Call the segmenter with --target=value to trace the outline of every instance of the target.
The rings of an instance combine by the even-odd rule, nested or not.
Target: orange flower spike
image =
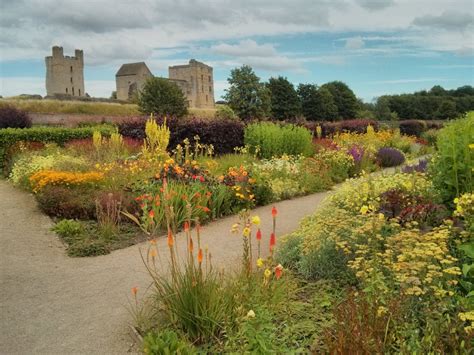
[[[273,206],[272,209],[271,213],[273,218],[277,218],[276,217],[278,213],[277,209]]]
[[[174,240],[171,230],[169,230],[168,233],[167,241],[168,247],[172,248],[174,244]]]
[[[270,240],[270,251],[274,251],[273,250],[276,244],[276,238],[275,233],[271,233]]]
[[[153,219],[155,215],[155,214],[154,210],[150,210],[148,215],[149,215],[150,218]]]
[[[188,232],[190,227],[189,226],[189,222],[187,221],[184,222],[183,230],[186,232]]]
[[[260,228],[257,230],[256,237],[256,238],[259,242],[262,238],[262,234]]]
[[[151,256],[153,260],[157,257],[157,250],[155,248],[151,248],[153,249],[150,249],[150,256]]]
[[[189,240],[189,244],[188,248],[190,253],[192,254],[193,252],[194,246],[192,237],[191,236]]]
[[[133,287],[131,290],[132,294],[135,296],[136,296],[138,291],[138,287]]]
[[[200,247],[198,254],[198,262],[201,264],[203,260],[203,253],[201,248]]]
[[[277,280],[279,280],[281,278],[283,271],[283,266],[280,264],[275,267],[275,275]]]
[[[150,244],[152,245],[156,245],[156,239],[152,239],[151,241],[150,239]]]

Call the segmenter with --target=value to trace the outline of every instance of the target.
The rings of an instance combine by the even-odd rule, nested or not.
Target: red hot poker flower
[[[189,225],[188,221],[186,221],[184,222],[184,226],[183,228],[185,232],[189,231]]]
[[[138,291],[138,287],[133,287],[131,290],[132,293],[135,297]]]
[[[168,245],[171,249],[172,246],[173,248],[174,242],[173,236],[171,231],[172,230],[168,231],[168,236],[167,241]]]
[[[198,254],[198,262],[201,263],[202,263],[203,259],[203,253],[201,248],[200,247]]]
[[[273,205],[271,213],[273,218],[274,218],[276,217],[278,212],[277,211],[277,210]]]
[[[154,218],[155,215],[154,210],[150,210],[149,212],[149,216],[150,218]]]
[[[274,233],[271,233],[270,240],[270,251],[273,251],[273,249],[276,244],[276,237]]]
[[[281,264],[280,264],[275,267],[275,274],[277,281],[282,276],[283,268]]]
[[[256,239],[260,241],[262,238],[262,234],[260,229],[258,229],[256,235]]]
[[[188,248],[190,253],[193,253],[193,249],[194,245],[193,244],[193,240],[191,236],[189,240],[189,244]]]

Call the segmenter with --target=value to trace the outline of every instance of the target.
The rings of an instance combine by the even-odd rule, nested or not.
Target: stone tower
[[[46,91],[48,96],[53,96],[58,94],[63,95],[67,95],[79,97],[85,96],[84,83],[84,76],[83,72],[84,66],[83,55],[83,51],[76,49],[74,57],[64,56],[62,47],[54,46],[52,49],[52,56],[48,56],[45,58],[46,66]]]
[[[213,68],[201,62],[191,59],[188,64],[184,65],[169,66],[169,80],[173,81],[181,88],[187,99],[189,107],[204,108],[215,108],[214,96]]]

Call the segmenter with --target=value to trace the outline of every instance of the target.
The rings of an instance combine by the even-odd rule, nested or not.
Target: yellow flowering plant
[[[41,170],[32,175],[29,179],[33,190],[33,192],[37,193],[46,186],[51,185],[64,185],[68,186],[71,185],[92,184],[96,184],[101,182],[104,178],[104,174],[100,172],[84,172],[86,173],[78,172],[59,171],[51,170]]]

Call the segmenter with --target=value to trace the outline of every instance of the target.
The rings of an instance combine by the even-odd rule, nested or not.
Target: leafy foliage
[[[376,155],[376,159],[378,164],[383,167],[392,167],[401,165],[405,161],[405,157],[403,153],[399,150],[395,148],[386,147],[382,147],[377,151]]]
[[[20,110],[12,106],[0,106],[0,129],[9,128],[30,128],[32,125],[31,119],[26,112]]]
[[[186,99],[180,88],[174,83],[164,78],[153,77],[147,80],[139,95],[139,100],[138,104],[141,112],[148,114],[152,113],[160,116],[167,115],[179,117],[186,115],[187,111],[187,106]]]
[[[308,120],[313,121],[332,121],[336,119],[338,115],[338,109],[334,101],[334,99],[330,91],[326,88],[319,88],[315,85],[311,84],[300,84],[298,87],[298,93],[301,103],[303,116]]]
[[[337,119],[340,120],[354,119],[356,117],[358,108],[358,102],[356,97],[352,90],[344,83],[339,81],[335,81],[324,84],[320,87],[327,89],[331,94],[334,100],[334,102],[337,108]]]
[[[250,66],[244,65],[242,67],[233,69],[228,80],[230,87],[226,90],[225,99],[228,103],[229,107],[243,120],[255,119],[267,117],[270,111],[270,95],[269,91],[264,84],[260,82],[260,78],[256,75]]]
[[[458,197],[465,192],[470,192],[474,190],[474,181],[472,168],[474,165],[474,111],[465,117],[451,122],[438,132],[437,143],[438,151],[434,158],[434,160],[430,166],[434,184],[442,195],[443,199],[446,203],[451,203],[455,197]]]
[[[300,114],[300,101],[292,83],[286,78],[280,76],[276,78],[270,78],[267,87],[269,89],[271,98],[271,111],[272,117],[279,120],[294,119]]]
[[[244,142],[254,151],[258,150],[260,156],[268,159],[274,156],[282,156],[283,154],[296,155],[308,155],[312,153],[312,138],[311,134],[307,129],[290,124],[283,125],[267,122],[249,124],[245,130],[245,135]]]

